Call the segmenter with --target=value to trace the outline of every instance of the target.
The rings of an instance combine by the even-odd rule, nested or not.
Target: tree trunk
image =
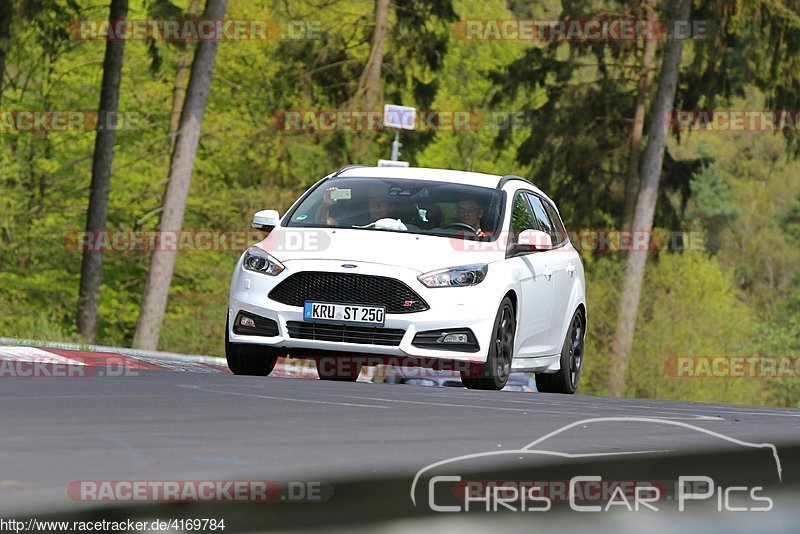
[[[170,143],[170,154],[174,151],[182,108],[184,103],[191,62],[191,54],[192,48],[190,45],[191,41],[186,41],[179,57],[177,70],[173,88],[173,96],[169,127]],[[187,14],[189,19],[194,19],[199,8],[200,0],[192,0]]]
[[[12,15],[12,0],[0,0],[0,103],[2,103],[4,84],[4,77],[6,61],[7,51],[9,45],[10,31],[10,23]]]
[[[622,225],[622,230],[629,230],[632,223],[639,184],[639,171],[642,139],[645,114],[645,104],[648,81],[656,47],[656,40],[645,38],[641,68],[637,82],[637,87],[634,118],[629,139],[629,153]],[[645,0],[643,4],[645,16],[648,20],[653,20],[655,12],[654,5],[654,0]]]
[[[109,127],[108,115],[114,116],[118,109],[125,40],[107,40],[103,68],[103,75],[98,117],[98,123],[93,160],[91,187],[86,228],[87,232],[102,232],[105,228],[116,132],[115,127]],[[96,333],[98,297],[102,271],[102,250],[85,250],[83,253],[77,313],[77,326],[79,334],[88,341],[93,341]],[[109,16],[111,21],[126,19],[128,11],[128,0],[111,0]]]
[[[359,84],[353,101],[357,105],[362,105],[364,110],[373,111],[381,99],[383,93],[381,79],[381,73],[384,54],[384,43],[386,38],[389,7],[389,0],[377,0],[375,11],[375,27],[369,56],[363,72],[359,80]]]
[[[165,310],[177,252],[178,237],[182,228],[185,206],[188,196],[192,172],[200,135],[202,122],[208,97],[218,44],[217,40],[206,40],[197,44],[185,101],[182,112],[165,195],[159,228],[159,246],[155,247],[141,307],[140,315],[133,343],[134,347],[153,350],[157,348],[162,320]],[[203,20],[223,20],[227,0],[207,0]]]
[[[626,271],[618,316],[608,381],[609,394],[620,397],[625,391],[626,375],[631,356],[638,308],[644,275],[649,243],[649,234],[652,228],[669,125],[679,76],[683,40],[671,39],[666,44],[657,95],[652,109],[647,148],[643,159],[641,184],[638,195],[632,228],[635,233],[643,236],[627,257]],[[681,0],[678,19],[687,20],[690,14],[691,0]]]

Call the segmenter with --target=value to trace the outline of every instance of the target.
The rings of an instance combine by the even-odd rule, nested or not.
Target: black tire
[[[236,375],[267,376],[273,371],[279,357],[284,355],[272,348],[259,345],[242,344],[230,342],[228,333],[230,324],[226,323],[225,344],[225,348],[227,363],[231,372]]]
[[[461,371],[461,379],[465,387],[469,389],[492,390],[501,390],[507,384],[510,373],[513,357],[514,339],[516,331],[516,319],[513,305],[509,297],[505,297],[501,303],[496,317],[486,363],[473,365],[467,371]]]
[[[577,389],[581,373],[584,354],[585,320],[580,310],[576,310],[566,334],[561,353],[560,370],[555,373],[539,373],[535,375],[536,384],[539,392],[550,393],[573,394]]]

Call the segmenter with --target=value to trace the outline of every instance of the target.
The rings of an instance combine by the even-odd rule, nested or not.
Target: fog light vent
[[[268,337],[279,336],[278,324],[275,320],[240,311],[237,315],[233,323],[233,330],[235,334],[244,335],[256,335]]]
[[[418,332],[412,341],[412,345],[416,347],[434,350],[443,351],[475,352],[479,351],[479,346],[476,338],[473,332],[468,328],[448,328],[450,329],[433,330]]]
[[[445,343],[449,343],[464,344],[469,342],[468,335],[465,333],[444,333],[436,342]]]

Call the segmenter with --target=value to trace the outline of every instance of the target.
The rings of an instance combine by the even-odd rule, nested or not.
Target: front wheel
[[[273,371],[278,359],[282,354],[277,353],[274,348],[257,345],[231,343],[229,339],[228,329],[229,325],[226,322],[225,346],[226,358],[228,366],[231,372],[236,375],[267,376]]]
[[[576,391],[581,374],[584,351],[585,323],[581,312],[577,309],[574,314],[563,345],[560,362],[560,371],[551,374],[538,373],[535,377],[538,392],[572,394]]]
[[[516,324],[514,309],[510,298],[504,297],[497,314],[492,334],[492,342],[489,348],[486,363],[473,365],[467,370],[461,372],[462,383],[469,389],[500,390],[506,385],[511,372]]]

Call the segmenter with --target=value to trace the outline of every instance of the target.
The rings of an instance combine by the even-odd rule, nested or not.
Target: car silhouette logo
[[[358,266],[354,264],[342,264],[341,267],[346,268],[355,268]]]

